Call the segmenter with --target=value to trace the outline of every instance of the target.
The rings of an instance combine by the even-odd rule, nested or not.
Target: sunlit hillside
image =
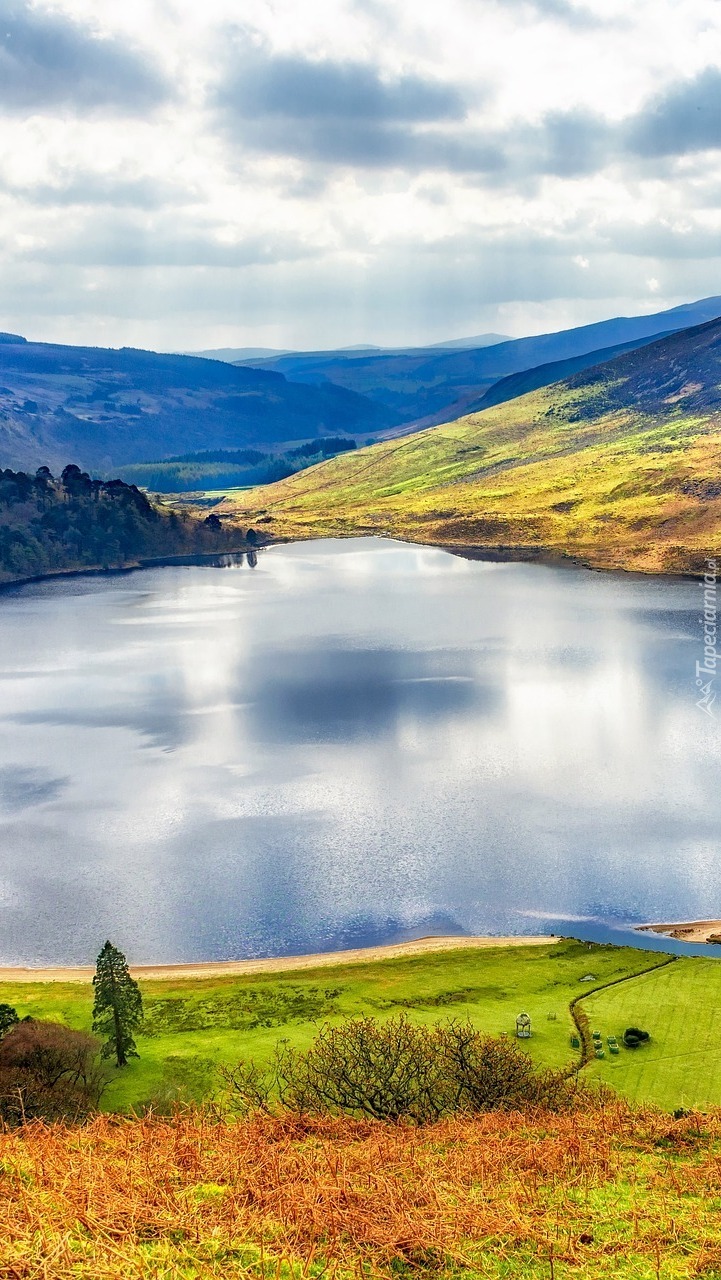
[[[219,510],[265,526],[270,535],[299,538],[376,532],[416,541],[460,547],[497,548],[507,554],[575,556],[594,566],[668,572],[696,570],[721,544],[721,320],[667,338],[518,399],[398,441],[388,442],[333,460],[277,484],[229,498]]]

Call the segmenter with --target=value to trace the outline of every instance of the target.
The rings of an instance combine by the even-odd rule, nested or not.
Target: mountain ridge
[[[346,359],[353,359],[370,353],[375,355],[390,354],[403,354],[483,347],[509,341],[509,336],[492,333],[485,333],[469,337],[445,340],[441,342],[418,345],[383,346],[374,344],[356,344],[337,348],[301,350],[296,349],[251,347],[233,348],[228,347],[184,352],[183,354],[233,363],[246,363],[278,359],[285,356],[314,358],[331,356]]]
[[[714,296],[641,317],[617,317],[555,332],[516,339],[477,349],[358,356],[354,360],[336,359],[326,353],[293,353],[273,360],[248,362],[254,367],[273,369],[297,380],[319,384],[326,380],[366,395],[396,412],[406,429],[434,425],[467,414],[483,393],[503,378],[553,361],[591,355],[603,349],[631,342],[652,342],[662,333],[684,329],[721,316],[721,296]]]

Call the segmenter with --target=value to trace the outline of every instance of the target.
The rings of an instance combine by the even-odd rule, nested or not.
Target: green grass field
[[[588,988],[634,974],[665,958],[648,952],[568,941],[518,948],[469,949],[311,970],[221,978],[150,981],[142,984],[146,1016],[144,1034],[137,1039],[140,1056],[123,1071],[114,1073],[103,1103],[109,1110],[124,1110],[151,1102],[167,1107],[174,1099],[199,1100],[213,1090],[218,1065],[235,1063],[242,1057],[267,1060],[280,1037],[302,1047],[311,1041],[319,1024],[361,1014],[383,1018],[405,1011],[415,1022],[430,1023],[446,1017],[468,1018],[488,1033],[514,1032],[516,1015],[524,1010],[532,1017],[533,1037],[525,1045],[538,1065],[559,1066],[572,1062],[570,1001]],[[0,984],[0,1001],[12,1004],[20,1014],[61,1020],[78,1030],[90,1027],[92,999],[90,984]],[[643,1062],[642,1051],[625,1065],[624,1091]],[[636,1008],[629,993],[628,1008],[642,1025],[651,1021],[649,1004]],[[699,1000],[714,985],[705,979],[697,984]],[[721,969],[718,965],[718,993],[721,997]]]
[[[637,1024],[651,1033],[651,1042],[635,1051],[621,1051],[618,1057],[592,1062],[588,1069],[591,1075],[604,1080],[634,1102],[654,1101],[665,1108],[718,1106],[721,1102],[721,964],[713,959],[684,958],[669,966],[589,997],[582,1002],[593,1029],[620,1037],[627,1026]]]

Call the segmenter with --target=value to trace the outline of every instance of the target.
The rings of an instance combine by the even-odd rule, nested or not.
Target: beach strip
[[[351,964],[358,964],[446,951],[479,948],[535,946],[559,942],[556,935],[460,936],[428,937],[401,943],[304,955],[240,960],[130,966],[130,972],[137,979],[148,980],[209,978],[285,972]],[[91,982],[95,967],[51,967],[39,968],[0,966],[0,983]]]

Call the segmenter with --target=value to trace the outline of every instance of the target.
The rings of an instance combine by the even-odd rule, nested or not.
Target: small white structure
[[[519,1014],[516,1019],[516,1034],[517,1038],[531,1038],[531,1020],[529,1015],[525,1012]]]

